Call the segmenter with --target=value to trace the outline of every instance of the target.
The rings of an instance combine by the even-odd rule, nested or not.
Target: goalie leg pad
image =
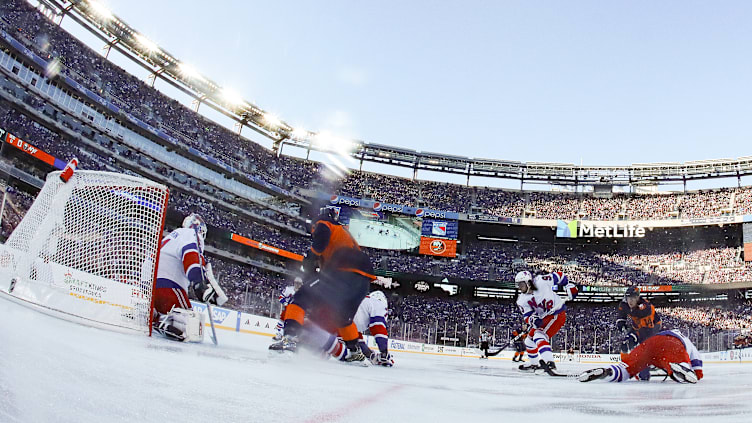
[[[173,308],[168,314],[160,316],[156,330],[169,338],[184,342],[203,342],[204,317],[203,314],[190,310],[179,308]]]

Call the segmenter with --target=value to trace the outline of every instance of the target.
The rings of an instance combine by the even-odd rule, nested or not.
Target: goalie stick
[[[218,345],[218,342],[216,334],[216,330],[214,325],[213,316],[213,311],[210,302],[206,300],[205,304],[207,308],[208,318],[210,323],[211,333],[211,338],[214,345]],[[204,258],[203,250],[202,250],[200,241],[199,239],[200,237],[197,229],[195,230],[197,242],[197,247],[202,258]],[[204,286],[206,286],[206,278],[204,274],[204,270],[202,265],[201,271],[201,275],[202,281]],[[196,294],[197,298],[198,296],[197,292]],[[203,301],[203,298],[200,299]]]

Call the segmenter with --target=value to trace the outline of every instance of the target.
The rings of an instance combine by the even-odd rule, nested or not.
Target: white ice
[[[395,368],[349,366],[303,354],[288,359],[268,356],[269,337],[219,331],[219,345],[178,343],[159,338],[120,334],[66,322],[0,298],[0,422],[287,422],[491,422],[498,421],[603,422],[664,421],[741,422],[752,421],[752,364],[707,364],[704,379],[696,385],[680,385],[673,382],[580,383],[573,379],[519,374],[511,361],[445,357],[397,352]],[[560,364],[562,370],[573,373],[588,366],[580,364]]]

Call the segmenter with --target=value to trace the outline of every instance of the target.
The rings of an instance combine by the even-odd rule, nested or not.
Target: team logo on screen
[[[430,243],[429,247],[430,251],[435,254],[441,254],[445,252],[446,248],[444,241],[440,240],[434,240]]]

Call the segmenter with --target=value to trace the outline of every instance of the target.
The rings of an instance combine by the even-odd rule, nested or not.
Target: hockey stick
[[[216,331],[213,320],[213,312],[209,301],[206,301],[205,306],[206,304],[211,331],[211,338],[214,345],[218,345],[218,339],[217,341]],[[197,247],[199,250],[201,260],[204,256],[199,239],[198,229],[195,230],[197,242]],[[201,265],[201,276],[203,285],[206,286],[206,281],[204,273],[203,265]]]
[[[526,332],[523,332],[515,337],[499,348],[496,351],[488,353],[487,356],[495,356],[508,347],[513,343],[522,337],[522,335]]]

